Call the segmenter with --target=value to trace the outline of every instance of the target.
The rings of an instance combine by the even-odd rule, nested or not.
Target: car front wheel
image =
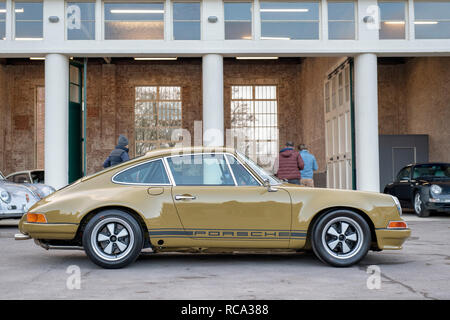
[[[414,198],[414,210],[416,214],[420,217],[427,217],[430,215],[430,211],[426,209],[421,197],[420,192],[416,192]]]
[[[312,248],[317,257],[324,262],[337,267],[347,267],[357,263],[364,258],[370,248],[371,238],[370,228],[364,218],[354,212],[347,210],[337,210],[324,215],[315,224],[312,231]]]
[[[104,268],[114,269],[123,267],[135,261],[141,252],[143,245],[143,236],[141,228],[138,222],[130,215],[122,211],[116,210],[109,210],[98,213],[87,224],[83,234],[83,246],[88,257],[96,264]]]

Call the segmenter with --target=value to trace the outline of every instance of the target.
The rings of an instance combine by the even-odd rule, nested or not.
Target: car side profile
[[[177,251],[214,251],[267,249],[302,250],[313,250],[319,259],[333,266],[344,267],[357,263],[371,250],[377,251],[401,249],[404,242],[412,233],[401,217],[401,208],[395,197],[378,193],[312,188],[284,183],[269,174],[244,155],[230,148],[216,148],[196,147],[190,148],[155,150],[143,156],[83,178],[47,197],[32,207],[19,223],[20,234],[15,239],[33,238],[37,244],[47,249],[56,248],[82,248],[93,262],[105,268],[121,268],[136,260],[143,248],[152,248],[154,252]]]
[[[450,163],[421,163],[408,165],[401,169],[397,175],[396,180],[385,186],[384,193],[390,194],[397,197],[404,208],[412,208],[419,217],[428,217],[433,211],[450,213]]]

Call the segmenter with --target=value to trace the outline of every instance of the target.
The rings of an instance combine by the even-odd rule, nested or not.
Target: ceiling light
[[[438,21],[415,21],[414,24],[425,25],[434,25],[438,24]]]
[[[31,57],[28,59],[33,60],[45,60],[45,57]]]
[[[15,38],[15,40],[43,40],[43,38]]]
[[[0,13],[6,13],[6,9],[0,9]]]
[[[290,40],[290,38],[288,37],[262,37],[259,39],[264,40]]]
[[[156,14],[154,13],[163,14],[164,12],[164,10],[146,9],[111,9],[110,12],[113,13],[140,13],[138,14],[147,13],[151,13]]]
[[[384,24],[389,25],[405,25],[405,21],[388,21],[384,22]]]
[[[134,60],[142,60],[140,61],[145,60],[177,60],[177,57],[135,57]]]
[[[309,9],[302,8],[296,9],[275,9],[267,8],[265,9],[260,9],[260,12],[276,12],[276,13],[280,12],[284,13],[291,12],[309,12]]]
[[[269,57],[265,56],[253,57],[239,56],[235,58],[239,60],[275,60],[279,58],[280,57]]]
[[[24,9],[22,8],[18,8],[20,9],[15,9],[15,12],[18,13],[23,13],[24,11]]]

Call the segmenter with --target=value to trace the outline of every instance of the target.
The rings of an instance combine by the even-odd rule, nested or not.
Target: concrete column
[[[68,184],[68,97],[69,75],[69,57],[59,54],[47,54],[45,62],[45,167],[46,183],[58,189]]]
[[[379,171],[379,153],[378,130],[378,98],[377,75],[377,58],[376,54],[367,53],[356,56],[355,61],[355,137],[357,190],[380,192]]]
[[[202,63],[202,76],[203,108],[203,145],[208,146],[224,146],[224,111],[223,102],[224,98],[223,67],[223,56],[216,54],[208,54],[203,56]]]

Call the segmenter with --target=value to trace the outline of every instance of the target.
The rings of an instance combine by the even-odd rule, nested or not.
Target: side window
[[[407,167],[407,168],[402,169],[397,176],[397,180],[399,181],[402,180],[410,180],[410,177],[411,167]]]
[[[227,159],[234,174],[236,181],[239,186],[258,186],[260,185],[256,179],[247,171],[245,167],[236,160],[236,158],[230,155],[226,155]]]
[[[13,182],[18,183],[30,183],[28,174],[24,173],[25,174],[20,174],[13,176]]]
[[[165,170],[165,169],[161,159],[149,162],[131,168],[118,174],[118,175],[114,177],[114,182],[141,184],[168,184],[170,183]]]
[[[32,183],[44,183],[44,172],[42,171],[33,171],[35,172],[31,172],[31,175]]]
[[[233,186],[235,185],[233,179],[223,155],[213,154],[197,154],[195,155],[191,155],[171,157],[167,159],[169,166],[176,184],[177,185],[188,185]]]

